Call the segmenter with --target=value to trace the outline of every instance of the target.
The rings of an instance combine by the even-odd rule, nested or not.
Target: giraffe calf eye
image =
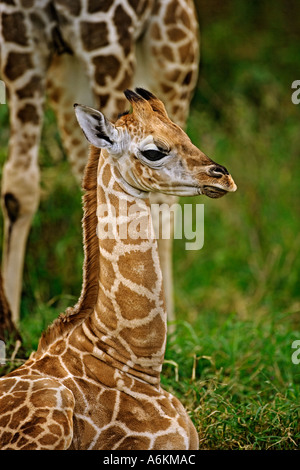
[[[151,161],[157,161],[165,157],[167,154],[158,150],[148,149],[150,150],[147,150],[141,151],[142,155],[146,158]]]

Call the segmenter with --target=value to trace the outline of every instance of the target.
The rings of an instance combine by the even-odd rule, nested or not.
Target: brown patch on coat
[[[42,408],[47,402],[47,406],[54,408],[56,407],[57,403],[56,392],[44,390],[38,390],[30,394],[30,404],[35,407],[38,408]]]
[[[178,42],[185,38],[186,36],[185,32],[181,29],[177,27],[172,27],[174,28],[170,28],[167,32],[167,34],[171,42]]]
[[[107,23],[103,22],[96,23],[94,22],[81,22],[80,27],[81,39],[85,50],[90,51],[103,47],[107,46],[109,44]]]
[[[158,279],[153,265],[152,252],[151,248],[145,252],[132,251],[123,255],[119,257],[119,270],[121,274],[124,278],[129,280],[135,284],[144,286],[151,291],[151,290],[155,289]],[[138,240],[138,241],[140,245],[140,240]]]
[[[131,289],[127,287],[121,282],[115,296],[121,312],[122,317],[127,320],[141,319],[149,315],[149,313],[155,306],[155,302],[148,299],[145,295],[136,293]]]
[[[19,45],[25,46],[28,44],[28,40],[26,32],[26,29],[24,21],[24,16],[20,11],[15,13],[9,14],[3,13],[2,18],[2,33],[5,41],[15,43]]]
[[[116,8],[113,20],[117,30],[119,42],[119,44],[123,47],[126,57],[130,51],[132,47],[132,34],[131,29],[132,21],[131,17],[127,14],[122,5],[118,5],[118,7]]]
[[[112,425],[103,431],[101,433],[96,443],[95,444],[95,448],[103,450],[111,450],[112,448],[116,448],[117,442],[122,441],[121,446],[123,442],[123,439],[126,435],[126,431],[124,430],[120,427],[114,424],[112,424]]]
[[[158,41],[162,39],[161,34],[159,27],[157,23],[154,23],[151,28],[151,35],[152,39],[157,40],[159,40]]]
[[[146,432],[155,433],[158,429],[161,431],[166,431],[170,426],[171,422],[169,417],[162,415],[155,405],[146,399],[141,401],[143,403],[138,402],[135,397],[131,397],[127,395],[121,394],[120,399],[119,412],[116,419],[126,424],[126,425],[133,433],[137,432],[141,433]]]
[[[17,116],[19,120],[23,123],[27,123],[30,122],[36,125],[40,123],[40,118],[35,106],[31,104],[26,104],[25,106],[18,111]]]
[[[154,450],[158,450],[165,449],[163,450],[172,449],[176,448],[177,450],[184,449],[186,448],[185,444],[184,439],[179,433],[167,433],[167,434],[157,437],[155,440],[153,448]],[[174,447],[174,443],[176,443],[176,447]]]
[[[117,76],[120,66],[119,58],[118,60],[114,55],[108,55],[106,56],[98,56],[93,59],[93,63],[95,67],[95,79],[98,85],[104,86],[112,79],[114,80]]]
[[[31,8],[33,6],[34,2],[34,0],[21,0],[21,3],[22,7],[27,8]]]
[[[178,49],[178,50],[180,57],[181,62],[183,63],[186,61],[193,62],[195,58],[194,57],[193,47],[192,46],[190,42],[186,43],[188,44],[185,44]]]
[[[67,371],[62,366],[59,360],[60,359],[53,356],[46,355],[39,360],[35,361],[37,362],[31,367],[35,370],[43,371],[43,373],[48,374],[57,378],[63,378],[67,376]]]
[[[106,95],[100,95],[97,97],[99,105],[98,104],[99,109],[104,109],[108,102],[110,98],[110,95],[108,94],[104,94]]]
[[[102,181],[105,188],[107,188],[110,182],[112,176],[111,169],[110,165],[107,162],[104,168],[103,167],[102,177]]]
[[[77,353],[75,354],[73,350],[68,349],[61,357],[65,367],[72,376],[83,376],[84,372],[83,367],[81,360],[79,360],[79,354]]]
[[[10,52],[8,56],[7,62],[4,68],[4,73],[7,78],[12,81],[16,80],[18,78],[24,74],[27,70],[33,67],[31,55],[28,53]]]
[[[88,0],[88,8],[87,6],[88,13],[94,13],[98,11],[105,12],[107,12],[110,8],[112,4],[112,1],[110,0]]]
[[[106,289],[110,290],[111,288],[112,283],[116,276],[111,261],[106,259],[107,258],[103,257],[101,258],[100,275],[100,282],[104,289]]]
[[[172,0],[167,7],[166,12],[164,19],[164,24],[168,25],[172,24],[173,25],[177,23],[178,21],[178,1],[176,0]]]
[[[167,45],[163,45],[161,49],[161,53],[166,60],[170,62],[172,62],[174,61],[174,57],[173,52],[170,46]]]
[[[122,440],[122,443],[118,446],[114,447],[114,449],[119,450],[117,449],[124,450],[134,450],[132,449],[140,450],[149,449],[150,447],[150,442],[151,442],[150,438],[144,436],[136,435],[136,437],[133,433],[133,435],[129,436]]]
[[[30,412],[30,410],[28,406],[25,405],[20,408],[14,413],[12,414],[11,421],[12,424],[10,426],[12,429],[18,427],[19,423],[27,417]]]

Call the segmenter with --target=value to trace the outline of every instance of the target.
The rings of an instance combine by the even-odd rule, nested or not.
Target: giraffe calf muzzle
[[[232,177],[228,171],[224,166],[217,164],[213,164],[207,168],[206,172],[209,177],[211,177],[211,181],[208,180],[202,187],[201,193],[211,198],[219,198],[223,196],[229,192],[236,192],[237,187]]]

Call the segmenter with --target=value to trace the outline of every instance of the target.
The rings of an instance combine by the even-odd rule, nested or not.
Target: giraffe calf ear
[[[119,133],[113,124],[109,122],[101,112],[92,108],[82,105],[74,104],[75,112],[78,122],[87,140],[93,145],[98,148],[106,148],[113,152],[118,152],[119,145]]]

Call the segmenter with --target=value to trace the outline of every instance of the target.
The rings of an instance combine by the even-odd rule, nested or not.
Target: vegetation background
[[[300,289],[299,285],[300,255],[299,185],[300,177],[300,107],[291,103],[292,82],[300,78],[300,33],[299,29],[300,3],[296,0],[271,2],[266,0],[247,1],[243,0],[196,0],[201,30],[201,55],[200,76],[189,119],[188,132],[195,144],[216,161],[228,167],[238,186],[238,191],[219,200],[197,199],[192,201],[205,204],[205,244],[201,251],[185,251],[183,239],[174,241],[174,271],[177,321],[176,332],[169,336],[162,381],[164,386],[177,395],[189,410],[199,432],[201,449],[298,449],[300,444],[299,405],[300,364],[292,363],[292,342],[300,339]],[[36,347],[40,333],[63,310],[76,302],[80,292],[82,268],[81,193],[72,176],[57,130],[53,113],[47,110],[40,154],[42,177],[42,196],[39,210],[34,219],[27,251],[23,286],[21,331],[28,354]],[[0,106],[0,148],[1,170],[6,157],[9,134],[7,106]]]

